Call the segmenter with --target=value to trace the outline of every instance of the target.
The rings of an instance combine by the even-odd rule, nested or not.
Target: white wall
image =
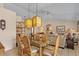
[[[65,3],[60,4],[62,3],[57,4],[56,2],[56,4],[52,4],[52,5],[51,9],[50,7],[48,7],[44,10],[48,10],[51,11],[51,14],[46,15],[42,15],[43,19],[44,25],[49,24],[51,24],[53,28],[54,31],[56,31],[56,26],[59,25],[65,25],[67,31],[68,28],[76,29],[75,30],[77,29],[77,20],[74,18],[78,15],[75,14],[79,12],[78,9],[79,4],[77,4],[71,3],[73,4]],[[78,16],[77,19],[78,18],[79,18]],[[78,20],[79,20],[79,19],[78,19]]]
[[[3,8],[0,8],[0,19],[4,19],[6,22],[6,29],[5,30],[1,30],[0,28],[0,40],[4,46],[6,51],[7,50],[14,48],[16,45],[15,46],[16,42],[16,13],[7,9]]]
[[[77,21],[75,20],[51,20],[53,21],[48,20],[48,22],[46,19],[45,23],[43,20],[44,24],[44,26],[47,24],[51,24],[54,32],[55,30],[56,32],[56,26],[60,26],[58,25],[62,26],[60,25],[65,25],[65,30],[72,28],[71,29],[77,30]]]

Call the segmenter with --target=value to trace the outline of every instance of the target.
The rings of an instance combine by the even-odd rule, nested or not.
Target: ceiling
[[[29,3],[5,3],[7,4],[3,4],[5,8],[7,8],[16,12],[17,14],[18,15],[23,17],[26,16],[26,17],[31,16],[29,17],[36,15],[36,13],[40,16],[47,18],[46,17],[53,19],[51,18],[56,19],[79,19],[79,10],[78,12],[79,8],[79,4],[75,3],[38,3],[40,4],[33,3],[27,4]],[[37,7],[37,8],[36,9],[36,7]]]

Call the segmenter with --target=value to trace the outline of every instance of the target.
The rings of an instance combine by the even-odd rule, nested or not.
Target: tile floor
[[[59,51],[57,56],[79,56],[79,46],[75,46],[75,49],[74,50],[65,48],[66,49],[63,49],[59,48]],[[17,50],[18,52],[17,48],[13,48],[15,49],[12,49],[6,52],[5,55],[8,56],[18,56],[18,54]]]
[[[12,49],[8,51],[5,52],[5,56],[18,56],[18,52],[17,48],[13,48],[15,49]]]
[[[79,46],[75,46],[75,49],[74,50],[65,48],[66,49],[60,49],[59,47],[59,51],[58,56],[79,56]]]

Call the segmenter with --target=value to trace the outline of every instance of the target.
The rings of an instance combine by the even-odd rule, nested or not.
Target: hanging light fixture
[[[41,32],[39,33],[43,33],[44,32],[44,28],[45,27],[41,26],[39,31]]]
[[[39,15],[38,17],[38,4],[36,4],[36,16],[33,16],[32,19],[33,24],[32,22],[33,27],[40,26],[42,26],[42,19]]]
[[[27,29],[33,28],[32,27],[32,20],[30,18],[26,18],[24,22]]]
[[[42,19],[39,15],[38,17],[38,4],[36,4],[36,16],[33,16],[32,19],[32,23],[33,29],[33,33],[35,33],[35,27],[39,27],[42,26]]]
[[[42,18],[38,16],[34,16],[32,19],[32,23],[33,27],[38,27],[42,26]]]
[[[27,29],[33,28],[32,27],[32,21],[30,17],[29,16],[29,9],[30,7],[28,3],[28,18],[25,19],[24,23]]]

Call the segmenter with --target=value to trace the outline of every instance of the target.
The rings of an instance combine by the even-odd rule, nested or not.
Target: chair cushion
[[[38,52],[38,48],[34,46],[30,47],[32,48],[32,53]]]
[[[55,49],[55,47],[53,46],[48,45],[48,46],[44,48],[52,51],[56,50]]]
[[[55,50],[53,46],[48,46],[44,48],[43,53],[45,55],[50,56],[54,55],[54,50]]]
[[[54,55],[53,54],[53,52],[49,50],[45,49],[43,52],[43,55],[50,56]]]

